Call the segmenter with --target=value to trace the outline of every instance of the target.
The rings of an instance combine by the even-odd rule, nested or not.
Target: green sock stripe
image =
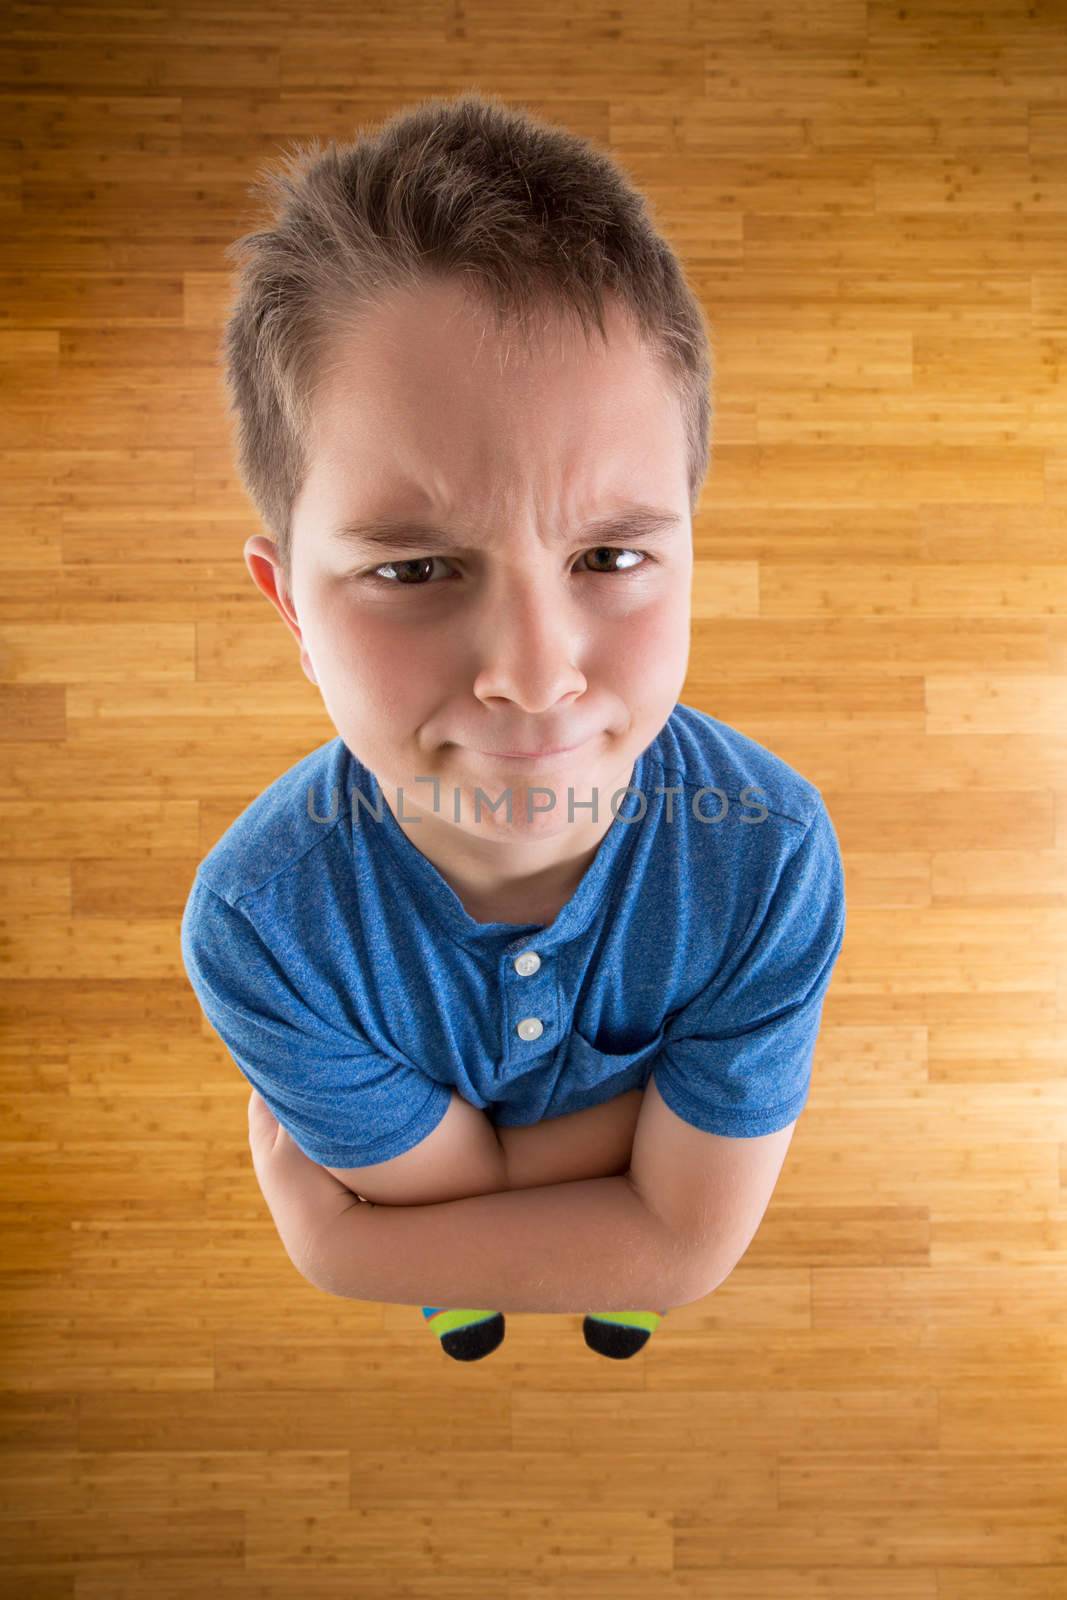
[[[665,1313],[658,1313],[654,1311],[636,1311],[629,1311],[597,1313],[591,1312],[587,1314],[597,1321],[614,1325],[643,1329],[651,1333],[655,1332]]]
[[[439,1337],[449,1332],[479,1324],[488,1320],[498,1314],[492,1310],[453,1309],[442,1309],[433,1316],[426,1319],[429,1327]]]

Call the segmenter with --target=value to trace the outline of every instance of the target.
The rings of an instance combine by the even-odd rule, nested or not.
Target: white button
[[[520,1037],[526,1040],[533,1040],[538,1038],[544,1031],[542,1022],[537,1017],[528,1017],[521,1020],[517,1025],[517,1031]]]
[[[541,958],[533,950],[528,950],[521,953],[514,961],[514,969],[520,975],[530,975],[536,972],[541,964]]]

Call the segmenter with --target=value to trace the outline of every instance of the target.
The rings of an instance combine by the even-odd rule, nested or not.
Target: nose
[[[514,576],[504,582],[504,593],[488,597],[472,646],[478,663],[473,692],[482,700],[505,698],[531,714],[547,711],[567,697],[583,693],[588,682],[578,660],[588,642],[587,625],[582,623],[572,605],[540,575]]]

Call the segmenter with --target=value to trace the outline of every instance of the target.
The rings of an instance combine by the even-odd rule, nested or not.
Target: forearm
[[[398,1304],[480,1307],[508,1312],[579,1313],[591,1310],[665,1309],[689,1302],[691,1276],[681,1248],[623,1175],[483,1195],[424,1206],[354,1205],[336,1220],[321,1246],[313,1282],[322,1290],[339,1296]]]
[[[635,1131],[643,1097],[642,1089],[635,1089],[592,1107],[526,1126],[496,1126],[498,1140],[503,1149],[507,1171],[507,1188],[518,1189],[562,1184],[585,1179],[624,1175],[629,1169]]]

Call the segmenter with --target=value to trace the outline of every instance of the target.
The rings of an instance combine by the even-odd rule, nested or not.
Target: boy
[[[514,343],[516,320],[456,272],[430,271],[380,289],[344,319],[333,296],[304,410],[288,405],[302,458],[283,521],[265,490],[280,537],[247,540],[248,570],[292,635],[339,735],[287,771],[248,807],[200,865],[182,921],[182,954],[203,1009],[253,1087],[251,1135],[257,1174],[295,1264],[332,1293],[419,1304],[450,1355],[476,1360],[501,1342],[504,1311],[607,1308],[585,1318],[586,1341],[612,1358],[633,1354],[668,1307],[701,1297],[729,1272],[759,1224],[807,1093],[823,998],[844,934],[844,888],[837,842],[818,789],[767,750],[678,699],[688,670],[694,473],[690,412],[622,287],[602,293],[603,343],[579,339],[565,296],[538,295],[536,335]],[[598,210],[562,202],[554,219],[534,165],[529,120],[466,96],[448,109],[453,131],[478,132],[485,207],[524,137],[531,212],[555,240]],[[317,226],[309,273],[329,266],[342,169],[317,163],[277,231],[294,248]],[[248,385],[261,380],[241,318],[236,312],[229,344],[249,483],[256,440]],[[378,191],[366,175],[398,150],[384,138],[348,152],[345,228]],[[559,168],[586,177],[594,199],[624,183],[556,134]],[[430,172],[443,117],[438,103],[397,123]],[[408,157],[404,243],[416,260],[419,189]],[[376,249],[398,218],[376,213],[362,247]],[[649,223],[627,219],[646,247]]]

